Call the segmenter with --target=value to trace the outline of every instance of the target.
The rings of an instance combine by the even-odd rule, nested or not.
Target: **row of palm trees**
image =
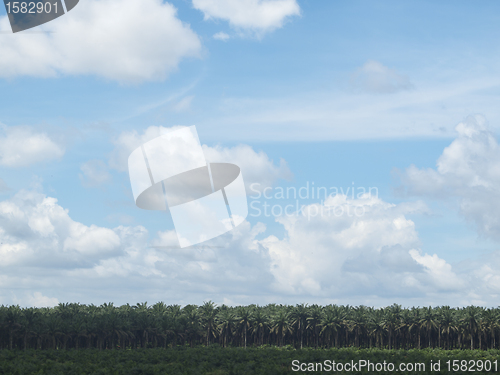
[[[113,349],[207,345],[236,346],[245,347],[266,345],[302,347],[372,347],[392,349],[435,347],[446,349],[499,349],[497,338],[500,330],[500,308],[486,308],[471,306],[463,308],[440,307],[404,308],[396,304],[383,308],[343,306],[333,305],[323,306],[302,304],[294,306],[271,304],[263,307],[255,305],[234,307],[218,306],[209,300],[200,306],[190,305],[183,307],[176,305],[167,305],[162,302],[149,306],[145,303],[134,305],[115,306],[111,303],[99,306],[62,303],[53,308],[22,308],[13,305],[0,307],[0,349],[81,349],[86,348]]]

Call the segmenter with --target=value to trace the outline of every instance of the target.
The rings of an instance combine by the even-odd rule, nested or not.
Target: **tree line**
[[[237,347],[258,346],[262,345],[323,348],[344,347],[402,349],[440,348],[445,349],[499,349],[497,338],[500,330],[500,308],[487,308],[472,306],[461,308],[452,308],[448,306],[403,308],[396,304],[383,308],[332,305],[324,306],[299,304],[295,306],[270,304],[266,306],[255,305],[232,307],[221,305],[209,301],[200,306],[188,305],[183,307],[160,302],[149,306],[145,303],[130,305],[115,306],[111,303],[99,306],[74,303],[62,303],[52,308],[22,308],[17,305],[0,306],[0,349],[74,349],[95,348],[100,350],[109,349],[135,349],[139,348],[214,345]]]

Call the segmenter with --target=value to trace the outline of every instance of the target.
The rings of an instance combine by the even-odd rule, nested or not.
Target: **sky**
[[[198,0],[83,0],[69,13],[41,26],[13,34],[4,7],[0,12],[0,305],[53,306],[63,302],[133,304],[138,302],[199,305],[208,300],[227,305],[316,303],[385,306],[397,303],[406,306],[497,306],[500,293],[500,152],[498,141],[500,126],[500,52],[495,46],[500,37],[500,4],[495,2],[425,1]],[[238,164],[247,190],[248,217],[234,229],[199,246],[180,248],[170,212],[144,211],[135,205],[126,161],[133,150],[156,137],[183,126],[195,126],[207,161]]]

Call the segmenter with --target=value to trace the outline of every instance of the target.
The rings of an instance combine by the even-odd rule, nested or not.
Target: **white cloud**
[[[241,0],[237,1],[231,0],[193,0],[193,6],[204,13],[205,20],[216,19],[222,19],[228,21],[232,27],[238,30],[244,30],[260,35],[282,27],[284,23],[289,17],[300,15],[300,8],[296,0]]]
[[[249,304],[253,295],[265,292],[272,279],[266,264],[266,252],[254,239],[266,229],[261,223],[252,228],[246,221],[232,232],[211,241],[205,247],[182,249],[178,248],[175,233],[171,231],[160,232],[152,244],[157,247],[149,247],[147,230],[141,226],[129,227],[120,226],[112,229],[79,223],[71,219],[67,210],[60,206],[55,199],[36,192],[21,191],[11,199],[0,202],[0,270],[2,289],[0,296],[2,303],[20,303],[24,305],[47,306],[55,305],[60,301],[77,301],[83,303],[100,303],[111,300],[120,303],[155,299],[180,303],[199,302],[211,295],[221,300],[225,294],[234,295],[247,294]],[[20,299],[16,298],[21,284],[23,292],[30,289],[29,294]]]
[[[370,60],[354,72],[351,78],[351,84],[355,89],[372,93],[379,93],[386,94],[404,90],[411,90],[413,87],[408,77],[399,73],[395,70],[387,67],[376,61]]]
[[[231,148],[227,148],[219,146],[211,147],[203,145],[203,149],[207,162],[225,162],[235,164],[241,168],[243,176],[247,189],[254,183],[257,183],[256,187],[262,189],[268,186],[272,186],[278,179],[290,179],[292,175],[285,160],[280,159],[278,166],[262,151],[257,152],[247,145],[239,145]],[[109,163],[112,168],[122,171],[126,171],[128,167],[128,158],[131,152],[144,143],[159,136],[165,132],[183,127],[175,127],[169,128],[150,126],[140,134],[136,131],[127,131],[120,134],[115,141],[115,148],[111,155]]]
[[[277,96],[267,95],[261,92],[258,96],[225,97],[214,101],[212,105],[213,114],[197,121],[197,126],[211,129],[211,138],[223,142],[238,142],[244,139],[248,142],[296,141],[301,142],[307,141],[387,139],[409,139],[413,138],[440,139],[453,137],[453,127],[464,117],[464,108],[479,108],[483,112],[491,112],[491,121],[496,131],[500,130],[500,116],[494,96],[487,94],[500,84],[500,80],[491,75],[486,78],[466,81],[458,79],[453,83],[427,82],[420,81],[418,90],[401,91],[396,95],[377,95],[367,94],[361,95],[353,90],[349,93],[341,87],[327,92],[312,91],[281,93]]]
[[[422,255],[420,251],[413,249],[409,252],[414,260],[425,267],[427,274],[431,277],[438,287],[445,290],[447,289],[454,290],[459,287],[463,287],[464,283],[452,270],[452,266],[444,260],[439,258],[436,254],[432,255],[432,256],[428,254]]]
[[[64,153],[64,148],[53,140],[45,133],[37,132],[33,128],[17,126],[9,127],[4,126],[0,128],[0,165],[11,167],[25,167],[34,164],[48,161],[62,157]]]
[[[88,227],[80,223],[75,223],[70,226],[70,232],[68,237],[64,241],[63,250],[68,251],[75,250],[83,254],[102,255],[117,249],[120,244],[120,238],[115,232],[107,228],[101,228],[94,225]]]
[[[38,292],[34,292],[33,296],[28,296],[27,301],[30,306],[37,307],[51,307],[56,306],[59,304],[59,300],[57,298],[53,298],[45,296],[42,293]]]
[[[425,196],[437,199],[458,199],[460,213],[470,222],[474,224],[481,235],[500,241],[500,167],[500,147],[495,136],[488,127],[483,116],[470,116],[464,121],[457,125],[456,130],[458,134],[456,138],[443,152],[437,161],[437,169],[420,169],[412,165],[401,175],[402,181],[408,195],[417,196]]]
[[[226,41],[231,38],[230,37],[227,33],[221,32],[219,32],[213,35],[213,37],[214,39],[224,41]]]
[[[120,171],[127,171],[128,167],[128,158],[133,151],[144,143],[153,139],[161,135],[165,131],[169,131],[182,128],[184,127],[178,126],[167,128],[160,126],[150,126],[140,134],[135,130],[122,132],[114,141],[115,147],[110,157],[109,163],[110,167]]]
[[[211,163],[218,162],[232,163],[237,165],[241,169],[247,190],[250,191],[250,187],[253,183],[255,189],[263,189],[274,184],[280,179],[289,180],[292,178],[292,174],[288,167],[287,163],[284,159],[280,159],[277,166],[272,159],[271,161],[267,154],[262,151],[257,152],[251,147],[243,144],[230,148],[220,146],[210,147],[203,144],[203,150],[207,161]]]
[[[27,264],[49,267],[64,267],[87,266],[98,260],[117,255],[123,250],[121,231],[120,227],[113,230],[92,225],[88,226],[71,219],[67,211],[58,204],[56,199],[37,192],[29,191],[20,191],[11,198],[0,202],[0,254],[2,258],[2,266],[14,267]]]
[[[91,160],[82,164],[80,167],[82,173],[78,175],[84,187],[95,187],[100,186],[107,183],[111,181],[111,176],[109,173],[107,165],[103,161],[99,160]]]
[[[367,194],[358,199],[347,199],[342,194],[329,198],[324,203],[305,206],[299,215],[281,217],[276,220],[284,226],[286,233],[282,241],[272,235],[260,242],[268,251],[271,261],[271,272],[275,278],[274,288],[281,293],[300,295],[314,295],[319,297],[334,296],[338,298],[354,295],[361,299],[371,295],[400,297],[405,295],[409,297],[421,295],[428,290],[451,288],[442,281],[443,274],[452,274],[448,264],[434,255],[431,259],[435,260],[436,266],[427,261],[429,256],[427,254],[419,258],[414,257],[415,248],[420,246],[414,223],[404,215],[424,207],[419,205],[411,207],[407,205],[401,206],[387,203]],[[458,289],[461,284],[456,282],[452,289]]]
[[[139,82],[165,79],[175,68],[184,57],[199,57],[201,48],[200,40],[187,24],[182,23],[176,16],[176,10],[171,4],[156,0],[87,0],[81,2],[70,13],[42,27],[53,32],[47,34],[21,33],[10,35],[2,35],[0,42],[0,77],[33,76],[50,77],[60,75],[73,75],[90,74],[121,82]],[[11,30],[6,16],[0,19],[0,30],[5,31]]]
[[[141,226],[109,228],[75,222],[57,201],[40,193],[23,191],[0,203],[0,281],[2,285],[0,296],[2,303],[19,303],[38,306],[54,305],[60,302],[100,303],[113,300],[116,304],[162,300],[169,303],[198,303],[209,298],[220,304],[225,299],[237,304],[264,303],[294,303],[299,297],[302,302],[321,303],[385,304],[397,302],[407,305],[427,303],[437,304],[448,303],[464,305],[479,301],[483,304],[495,303],[500,289],[500,252],[468,264],[470,268],[459,271],[438,256],[426,254],[417,249],[419,242],[414,223],[405,215],[426,209],[420,204],[393,205],[368,196],[352,200],[340,195],[325,202],[338,211],[341,207],[346,214],[340,216],[313,215],[321,205],[310,205],[304,208],[305,215],[279,218],[286,232],[282,240],[270,235],[261,240],[267,229],[261,222],[252,227],[246,220],[234,230],[199,246],[183,249],[178,248],[175,231],[167,230],[160,233],[149,243],[147,230]],[[15,296],[20,285],[31,292],[19,301]],[[357,206],[366,211],[363,216],[347,215],[348,208],[352,214]]]

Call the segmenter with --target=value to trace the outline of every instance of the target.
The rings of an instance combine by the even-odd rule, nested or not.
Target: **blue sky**
[[[500,119],[498,103],[500,84],[498,61],[499,5],[493,2],[350,2],[283,0],[200,0],[156,1],[82,0],[69,14],[29,31],[11,34],[4,8],[0,11],[0,251],[5,261],[0,267],[0,303],[43,306],[61,302],[104,303],[164,302],[197,305],[207,300],[228,304],[273,303],[333,303],[381,306],[395,302],[408,306],[433,304],[496,306],[500,287],[499,254],[500,229],[499,202],[500,153],[497,141]],[[195,125],[206,154],[213,160],[239,164],[247,187],[254,183],[273,192],[279,188],[307,186],[377,188],[377,197],[337,197],[327,203],[337,207],[362,207],[365,213],[362,217],[251,216],[234,231],[212,241],[210,249],[161,249],[176,238],[170,214],[140,210],[134,204],[125,160],[134,148],[170,127]],[[266,201],[271,205],[298,204],[308,210],[327,204],[319,199],[274,199]]]

